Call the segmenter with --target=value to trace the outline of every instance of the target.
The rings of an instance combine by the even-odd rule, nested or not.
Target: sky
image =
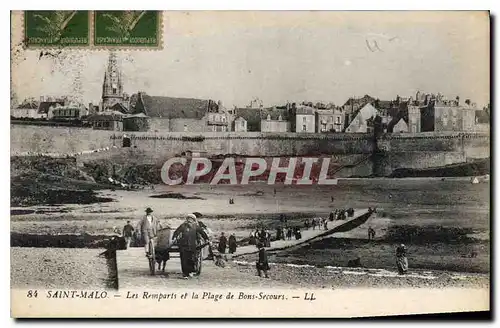
[[[245,106],[256,96],[267,106],[282,104],[288,101],[333,102],[340,106],[350,97],[368,95],[388,101],[399,95],[403,97],[414,96],[417,90],[432,93],[440,92],[450,98],[470,99],[481,107],[489,102],[490,55],[489,48],[489,20],[485,12],[249,12],[171,12],[163,14],[163,49],[155,51],[118,51],[123,76],[124,90],[130,94],[143,91],[151,95],[221,100],[226,107]],[[27,97],[38,98],[42,95],[62,96],[68,95],[86,103],[99,101],[108,54],[105,50],[67,50],[58,55],[39,58],[40,51],[20,49],[19,45],[22,35],[20,15],[14,15],[12,22],[12,51],[11,61],[12,89],[20,102]]]

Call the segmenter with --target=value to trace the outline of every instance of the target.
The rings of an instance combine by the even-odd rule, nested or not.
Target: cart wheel
[[[196,274],[199,275],[201,274],[202,266],[203,256],[202,251],[201,249],[198,253],[196,261]]]
[[[149,266],[151,275],[155,275],[156,266],[155,255],[155,250],[154,243],[151,239],[150,241],[149,248],[150,252],[149,261]]]

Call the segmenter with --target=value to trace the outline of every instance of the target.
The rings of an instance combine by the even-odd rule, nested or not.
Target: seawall
[[[11,124],[11,155],[20,155],[28,153],[41,153],[76,154],[80,162],[101,159],[106,159],[118,164],[161,164],[167,159],[186,151],[203,152],[210,155],[237,154],[247,156],[271,157],[276,156],[331,156],[333,161],[344,165],[359,164],[353,167],[347,167],[339,172],[338,176],[365,176],[373,174],[374,165],[378,174],[386,175],[396,168],[423,168],[463,162],[472,158],[486,158],[490,156],[490,139],[487,133],[464,133],[452,132],[448,133],[388,134],[382,136],[378,141],[378,146],[381,151],[379,155],[364,161],[373,154],[375,146],[372,137],[366,134],[350,134],[346,133],[324,134],[271,133],[251,132],[244,133],[232,132],[219,133],[213,132],[198,133],[176,132],[163,133],[145,132],[120,132],[96,130],[81,128],[33,126]],[[131,138],[131,148],[122,148],[122,142],[124,134]],[[81,152],[109,147],[108,151],[83,154]]]

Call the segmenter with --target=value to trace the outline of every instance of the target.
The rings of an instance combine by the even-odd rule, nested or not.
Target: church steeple
[[[119,69],[116,55],[114,52],[110,52],[108,61],[108,65],[104,77],[102,99],[103,109],[105,110],[109,108],[118,103],[122,103],[123,99],[123,87],[122,82],[121,73]]]

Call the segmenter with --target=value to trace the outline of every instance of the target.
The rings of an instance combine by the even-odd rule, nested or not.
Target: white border
[[[2,292],[2,321],[8,321],[8,327],[16,323],[10,318],[10,254],[9,247],[10,242],[9,231],[10,204],[8,188],[10,184],[9,171],[9,159],[7,155],[10,149],[9,134],[10,80],[6,77],[10,76],[10,48],[8,40],[10,40],[10,10],[42,9],[125,9],[136,8],[139,3],[141,9],[185,10],[489,10],[496,16],[496,22],[498,26],[499,1],[487,0],[438,0],[400,1],[390,0],[369,0],[359,1],[351,0],[342,2],[322,0],[290,0],[281,2],[265,0],[242,1],[232,0],[221,1],[215,0],[201,0],[163,1],[143,0],[139,2],[131,0],[114,1],[88,0],[80,3],[72,1],[37,0],[33,0],[1,1],[3,9],[0,23],[3,36],[2,49],[0,53],[3,58],[2,63],[2,89],[4,108],[4,119],[0,120],[1,127],[0,148],[2,156],[2,168],[0,184],[3,186],[1,202],[2,220],[1,239],[3,248],[1,247],[3,263],[1,272],[4,285]],[[495,133],[495,151],[499,151],[498,133]],[[322,322],[326,325],[341,325],[346,324],[339,322]],[[495,127],[499,127],[500,115],[495,115]],[[107,324],[119,326],[127,324],[121,321]],[[169,327],[188,323],[168,322]],[[498,95],[494,93],[494,104],[499,104]],[[276,326],[277,322],[257,324],[262,325]],[[496,193],[494,203],[500,204],[499,200],[500,196]],[[37,322],[43,325],[53,325],[53,322]],[[103,326],[106,322],[98,322],[94,326]],[[495,225],[497,237],[499,225],[498,221]],[[437,323],[423,322],[427,326]],[[496,274],[492,281],[498,282]],[[238,322],[239,325],[246,325],[249,323]],[[493,254],[498,254],[498,248]],[[496,34],[494,38],[498,42]]]

